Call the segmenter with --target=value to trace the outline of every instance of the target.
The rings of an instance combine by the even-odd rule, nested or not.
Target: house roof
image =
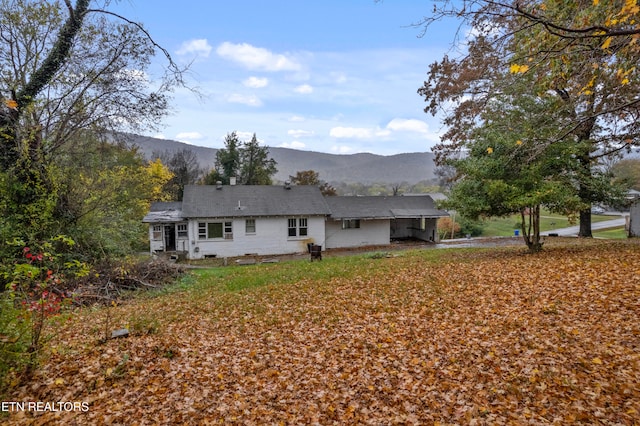
[[[143,222],[146,223],[174,222],[182,220],[182,202],[155,202],[151,204],[149,213],[143,217]]]
[[[433,199],[427,195],[419,196],[365,196],[361,197],[349,196],[345,196],[325,197],[331,211],[331,217],[335,219],[388,219],[411,218],[432,218],[448,216],[447,212],[436,209]]]
[[[303,186],[233,185],[218,186],[214,185],[187,185],[184,189],[182,208],[182,215],[186,218],[209,217],[242,217],[316,215],[329,215],[329,208],[318,187],[314,186]]]

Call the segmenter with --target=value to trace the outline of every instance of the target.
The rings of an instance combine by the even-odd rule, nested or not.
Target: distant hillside
[[[375,183],[398,184],[404,182],[411,184],[434,178],[433,153],[410,153],[385,156],[366,153],[347,155],[340,155],[298,150],[283,148],[269,147],[270,155],[277,163],[278,172],[275,176],[276,181],[286,181],[290,175],[295,175],[297,171],[314,170],[318,172],[320,179],[332,183],[357,183],[368,184]],[[144,155],[148,157],[155,151],[162,152],[166,151],[175,152],[186,148],[194,151],[200,160],[201,166],[209,169],[213,168],[217,149],[197,146],[170,140],[131,135],[129,139],[129,144],[137,146]]]

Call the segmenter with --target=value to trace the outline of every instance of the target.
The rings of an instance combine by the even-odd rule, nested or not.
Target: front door
[[[175,224],[168,224],[164,226],[164,251],[176,251],[176,239]]]

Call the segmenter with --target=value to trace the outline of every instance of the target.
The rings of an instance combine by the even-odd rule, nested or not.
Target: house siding
[[[342,220],[327,220],[326,225],[326,248],[344,248],[375,245],[385,245],[390,244],[390,219],[377,219],[375,220],[360,220],[360,228],[342,229]]]
[[[307,236],[288,237],[288,217],[258,218],[247,218],[255,220],[255,233],[246,234],[245,230],[246,218],[224,218],[220,219],[206,218],[194,218],[189,221],[189,231],[190,235],[189,254],[189,259],[200,259],[211,256],[222,257],[235,257],[249,254],[264,255],[273,255],[306,252],[308,243],[320,244],[325,238],[325,216],[307,216]],[[233,239],[226,239],[204,240],[198,239],[198,222],[224,222],[232,221]]]

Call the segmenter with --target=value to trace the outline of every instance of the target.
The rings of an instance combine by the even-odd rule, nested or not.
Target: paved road
[[[592,230],[594,231],[598,230],[624,226],[625,224],[625,217],[615,219],[606,221],[592,223]],[[577,236],[579,232],[579,226],[572,226],[569,227],[553,230],[542,233],[542,235],[548,235],[551,233],[557,234],[559,236]]]

